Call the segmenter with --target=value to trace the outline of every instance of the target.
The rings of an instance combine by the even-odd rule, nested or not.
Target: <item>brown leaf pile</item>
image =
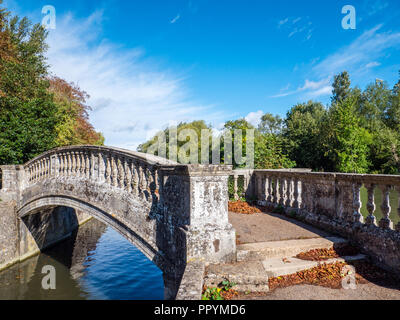
[[[254,206],[253,206],[247,202],[239,200],[237,201],[230,201],[228,204],[228,209],[231,213],[232,212],[243,214],[250,214],[261,213],[262,211],[258,208]]]
[[[332,264],[327,264],[325,263],[311,269],[284,276],[269,279],[269,284],[270,290],[297,285],[305,284],[321,286],[336,289],[342,289],[342,284],[343,274],[341,273],[344,266],[349,264],[339,262]],[[397,280],[385,271],[365,261],[356,261],[351,263],[355,267],[356,273],[355,277],[357,284],[367,283],[371,281],[388,280],[392,282]]]
[[[296,256],[296,258],[304,260],[313,261],[322,261],[334,258],[338,258],[342,256],[351,256],[359,254],[359,253],[358,249],[352,246],[348,245],[336,248],[324,249],[314,249],[306,252],[300,253]]]
[[[239,294],[236,290],[232,289],[227,290],[229,291],[222,291],[221,294],[225,301],[226,300],[231,300],[239,295]]]

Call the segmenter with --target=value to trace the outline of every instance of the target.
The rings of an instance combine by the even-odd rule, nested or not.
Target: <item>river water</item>
[[[45,300],[49,299],[88,300],[106,299],[121,300],[162,300],[164,290],[162,272],[135,247],[113,229],[93,219],[81,227],[71,238],[44,252],[19,264],[0,272],[0,299],[36,299]],[[42,288],[42,280],[48,273],[41,274],[43,266],[53,266],[56,272],[55,283],[57,288],[53,290],[46,290]]]

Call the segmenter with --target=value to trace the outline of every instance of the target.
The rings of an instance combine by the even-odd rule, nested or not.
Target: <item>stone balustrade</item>
[[[246,191],[248,198],[255,199],[259,205],[271,208],[281,207],[285,213],[314,225],[322,229],[347,237],[355,242],[380,263],[400,273],[400,222],[393,226],[393,213],[400,215],[400,176],[390,175],[349,174],[333,173],[316,173],[299,170],[252,170],[251,174],[250,183]],[[366,188],[368,196],[365,206],[369,214],[364,218],[361,212],[362,205],[361,192],[362,187]],[[376,190],[382,194],[381,203],[376,203],[375,198]],[[391,208],[391,197],[396,196],[396,208]],[[379,205],[382,215],[379,220],[376,216],[376,210]],[[240,176],[244,171],[234,171],[233,176]],[[392,190],[398,191],[393,194]]]
[[[150,155],[145,155],[134,152],[129,152],[112,148],[88,146],[81,146],[79,147],[69,147],[52,150],[32,160],[24,165],[26,188],[50,177],[66,178],[71,177],[75,179],[87,179],[108,184],[109,186],[116,187],[140,197],[150,194],[153,190],[157,195],[159,188],[159,165],[177,165],[169,160],[160,161],[160,158],[155,159]]]

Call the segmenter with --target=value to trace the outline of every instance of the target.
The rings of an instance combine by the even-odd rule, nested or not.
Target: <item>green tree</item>
[[[262,116],[261,121],[258,127],[258,129],[262,134],[266,133],[278,135],[281,134],[282,128],[284,122],[282,118],[278,115],[274,115],[270,113],[267,113]]]
[[[38,24],[32,26],[27,18],[11,17],[10,13],[3,9],[0,12],[0,30],[1,38],[0,63],[0,164],[22,164],[37,155],[55,146],[55,128],[57,121],[57,108],[52,99],[52,95],[48,91],[49,83],[46,79],[47,71],[44,54],[47,48],[45,40],[47,34],[43,27]]]
[[[187,144],[189,141],[196,144],[197,156],[198,161],[201,162],[202,160],[201,147],[201,136],[202,130],[208,131],[210,138],[212,135],[212,131],[211,126],[207,125],[204,120],[196,120],[198,121],[187,122],[181,122],[177,127],[177,138],[180,136],[185,138],[177,140],[178,154],[183,146]],[[140,152],[147,153],[152,149],[150,148],[156,147],[152,151],[155,155],[164,156],[169,159],[171,159],[170,154],[170,142],[172,138],[171,135],[171,128],[166,128],[166,129],[157,133],[154,137],[142,144],[138,146],[137,150]],[[195,133],[195,137],[185,136],[185,130],[193,130]],[[165,143],[165,147],[164,154],[159,154],[158,147]],[[211,154],[211,137],[209,142],[209,151],[207,155],[208,159],[210,159]],[[186,153],[187,156],[191,156],[190,155],[189,149]],[[158,140],[163,138],[165,141]],[[161,147],[161,151],[164,149]]]
[[[338,103],[342,101],[344,101],[351,91],[350,86],[351,84],[349,75],[347,71],[343,71],[343,72],[339,74],[334,77],[334,81],[332,86],[333,88],[333,95],[331,99],[333,104]]]
[[[298,167],[317,169],[321,169],[325,167],[326,163],[321,144],[321,127],[324,117],[326,114],[326,110],[322,104],[317,102],[310,101],[304,104],[297,104],[288,112],[285,121],[285,126],[283,130],[283,136],[285,140],[285,144],[284,145],[291,160],[295,161]]]
[[[334,165],[334,170],[338,172],[359,173],[367,173],[369,166],[368,156],[369,152],[369,146],[371,143],[371,135],[365,128],[361,127],[359,118],[355,110],[355,98],[350,96],[339,103],[334,105],[330,108],[328,118],[324,127],[325,145],[326,154],[331,160]]]

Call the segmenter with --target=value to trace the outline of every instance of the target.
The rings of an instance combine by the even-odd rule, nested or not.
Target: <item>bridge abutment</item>
[[[0,270],[29,258],[39,253],[43,250],[70,237],[75,230],[83,223],[91,219],[90,215],[68,207],[61,207],[50,206],[19,219],[17,212],[21,186],[23,182],[23,168],[20,166],[1,166],[2,176],[2,187],[0,191]]]

